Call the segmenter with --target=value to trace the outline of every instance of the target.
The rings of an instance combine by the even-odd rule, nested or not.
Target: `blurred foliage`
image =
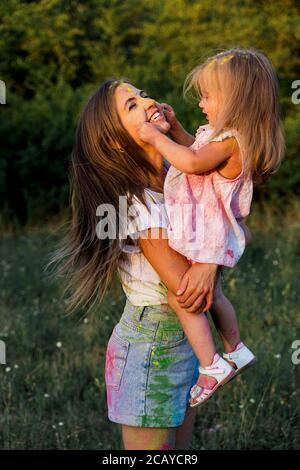
[[[233,46],[254,47],[260,49],[270,57],[278,73],[287,143],[287,155],[280,171],[266,186],[257,190],[256,197],[277,205],[289,197],[299,197],[300,167],[297,158],[300,152],[300,107],[292,103],[292,82],[297,79],[300,62],[300,3],[296,0],[267,1],[233,0],[221,0],[214,2],[207,0],[84,0],[6,0],[0,3],[0,46],[2,53],[0,77],[7,85],[7,105],[0,107],[0,194],[2,219],[22,222],[40,220],[62,209],[68,202],[68,165],[78,113],[89,93],[109,76],[126,77],[157,99],[166,101],[173,105],[179,118],[189,131],[193,132],[203,119],[195,102],[182,100],[182,88],[185,77],[192,67],[210,55],[224,48]]]

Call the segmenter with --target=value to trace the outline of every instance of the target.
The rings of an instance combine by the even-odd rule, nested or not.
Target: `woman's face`
[[[170,126],[165,117],[161,105],[147,95],[147,93],[142,90],[136,88],[132,85],[127,83],[121,83],[116,89],[115,96],[117,111],[121,121],[124,127],[137,144],[146,150],[149,149],[150,145],[140,140],[138,133],[138,130],[142,124],[146,121],[150,122],[158,128],[163,134],[167,133],[170,128]]]

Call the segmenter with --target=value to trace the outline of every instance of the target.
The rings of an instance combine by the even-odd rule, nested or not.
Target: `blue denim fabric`
[[[111,421],[122,424],[146,427],[175,427],[182,424],[188,403],[190,389],[197,381],[199,363],[183,331],[180,323],[174,311],[167,305],[145,306],[135,306],[127,299],[121,319],[114,329],[107,345],[105,374],[108,410],[108,416]]]

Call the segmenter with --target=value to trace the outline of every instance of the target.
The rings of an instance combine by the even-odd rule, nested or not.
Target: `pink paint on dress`
[[[251,179],[246,179],[243,175],[243,170],[237,178],[231,180],[223,177],[215,170],[209,171],[200,175],[186,175],[171,165],[165,179],[164,190],[165,204],[169,220],[168,234],[170,246],[191,260],[198,262],[214,263],[232,268],[243,254],[245,247],[245,234],[237,219],[241,219],[249,215],[253,191],[253,184]],[[207,143],[213,130],[208,124],[207,126],[199,126],[195,141],[191,147],[193,150],[197,150]],[[213,140],[220,141],[228,137],[235,136],[239,143],[240,136],[235,130],[224,132]]]

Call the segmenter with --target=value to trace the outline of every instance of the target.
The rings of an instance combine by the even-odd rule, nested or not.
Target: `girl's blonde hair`
[[[220,53],[207,59],[204,63],[196,67],[188,74],[184,86],[184,95],[193,88],[200,99],[206,89],[220,100],[221,104],[214,128],[214,138],[224,130],[233,129],[237,130],[241,138],[242,151],[245,176],[251,177],[256,182],[263,182],[278,169],[284,155],[285,147],[280,116],[279,91],[278,82],[273,68],[269,60],[263,53],[253,49],[234,48]]]

